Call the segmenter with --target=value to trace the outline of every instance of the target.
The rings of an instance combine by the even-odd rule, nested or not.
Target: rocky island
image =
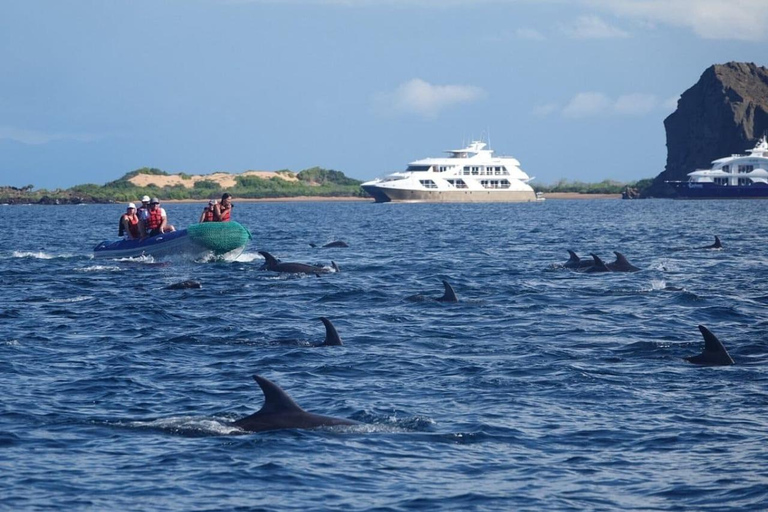
[[[680,96],[676,111],[664,120],[668,153],[665,170],[657,176],[649,187],[642,191],[642,197],[673,197],[674,191],[665,181],[686,181],[689,173],[702,168],[709,168],[712,161],[732,154],[741,153],[754,146],[757,140],[768,131],[768,69],[752,63],[731,62],[711,66],[704,71],[698,82]]]

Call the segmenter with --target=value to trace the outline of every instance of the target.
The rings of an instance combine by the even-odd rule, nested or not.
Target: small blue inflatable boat
[[[171,256],[182,256],[194,258],[217,257],[225,256],[233,259],[240,255],[252,236],[248,229],[236,222],[209,222],[205,223],[194,224],[185,229],[137,240],[127,240],[105,241],[96,246],[93,251],[95,258],[129,258],[145,256],[156,258]]]

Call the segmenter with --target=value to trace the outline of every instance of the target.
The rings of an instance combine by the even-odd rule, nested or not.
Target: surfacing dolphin
[[[194,280],[186,280],[169,285],[163,288],[169,290],[192,289],[198,289],[202,288],[201,282]]]
[[[418,294],[407,297],[406,301],[407,300],[414,302],[425,302],[429,301],[442,302],[450,302],[455,303],[459,302],[458,298],[453,288],[448,281],[442,280],[444,287],[444,294],[438,298],[430,297],[420,294]]]
[[[565,268],[573,269],[575,270],[584,269],[593,265],[595,263],[591,260],[585,259],[581,259],[574,251],[569,249],[568,252],[570,256],[568,261],[564,265]]]
[[[590,253],[593,259],[593,264],[584,270],[585,273],[597,273],[610,272],[610,270],[604,262],[594,253]]]
[[[266,251],[258,251],[258,254],[265,258],[265,265],[261,268],[272,271],[283,273],[299,273],[314,274],[318,275],[323,273],[327,273],[335,271],[339,272],[340,270],[338,266],[335,262],[331,262],[332,270],[326,267],[311,265],[300,263],[286,262],[282,262]]]
[[[685,359],[693,364],[718,366],[723,365],[731,365],[735,364],[731,357],[720,340],[710,331],[706,327],[699,325],[698,327],[704,338],[705,345],[702,353],[695,356],[686,357]]]
[[[715,242],[712,244],[707,246],[699,247],[699,249],[720,249],[723,247],[720,238],[719,240],[719,236],[715,235]]]
[[[305,411],[284,391],[277,385],[265,378],[254,374],[254,379],[260,386],[264,394],[264,406],[257,412],[234,422],[234,425],[244,430],[252,432],[259,432],[286,429],[309,429],[327,426],[355,425],[360,423],[352,420],[320,415]]]
[[[453,288],[448,281],[444,280],[442,281],[445,290],[443,296],[437,299],[435,299],[439,302],[458,302],[458,298]]]
[[[623,254],[615,251],[613,252],[617,256],[615,261],[606,265],[612,272],[635,272],[640,270],[640,268],[636,267],[629,262]]]
[[[334,241],[319,247],[320,248],[345,248],[349,247],[347,243],[343,241]],[[318,248],[317,244],[311,243],[309,245],[314,248]]]
[[[323,323],[326,330],[326,334],[325,338],[323,342],[316,346],[342,346],[343,344],[334,326],[328,318],[324,317],[320,317],[320,319]]]

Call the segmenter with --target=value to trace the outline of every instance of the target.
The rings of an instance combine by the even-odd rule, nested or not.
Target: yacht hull
[[[387,188],[369,185],[361,187],[378,203],[389,202],[414,202],[437,203],[479,203],[502,202],[536,202],[537,198],[534,191],[500,190],[458,190],[454,191],[436,190],[412,190]]]
[[[679,183],[671,183],[675,189],[678,198],[683,199],[768,199],[768,186],[758,184],[754,184],[747,186],[725,186],[708,183],[677,182]]]

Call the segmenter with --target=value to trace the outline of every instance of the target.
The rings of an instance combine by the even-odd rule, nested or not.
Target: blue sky
[[[67,0],[3,0],[0,4],[0,185],[52,188],[111,181],[138,167],[156,167],[171,173],[242,172],[248,170],[300,170],[315,166],[335,169],[357,179],[368,179],[404,168],[408,161],[439,154],[475,138],[489,139],[496,152],[518,157],[524,170],[542,184],[564,179],[595,182],[605,179],[627,181],[656,176],[664,168],[666,153],[663,119],[674,110],[676,100],[710,65],[735,60],[768,65],[768,0]]]

